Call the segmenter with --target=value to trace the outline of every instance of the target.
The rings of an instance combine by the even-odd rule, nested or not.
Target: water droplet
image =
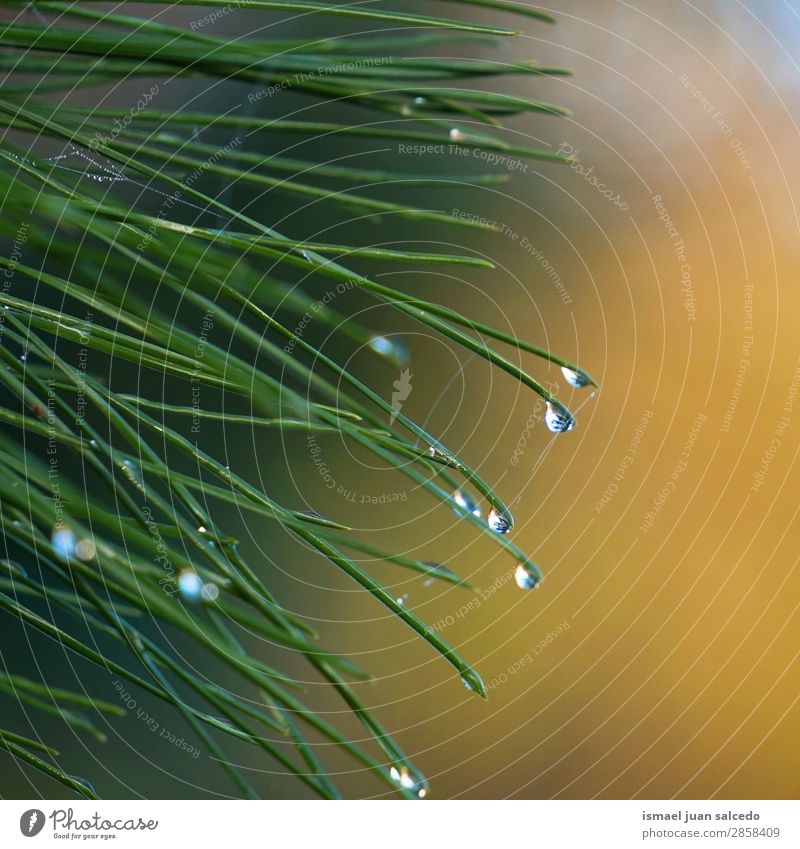
[[[98,444],[96,440],[95,439],[91,439],[89,442],[89,444],[91,447],[96,448]]]
[[[474,499],[467,493],[457,489],[453,494],[453,501],[458,508],[465,513],[471,513],[476,517],[480,518],[481,512]],[[459,510],[454,509],[455,515],[460,515]]]
[[[523,564],[520,564],[516,567],[514,575],[516,583],[521,589],[528,590],[536,588],[540,582],[539,576]]]
[[[202,601],[207,602],[214,602],[219,596],[219,588],[214,583],[207,583],[202,586],[201,593],[200,593]]]
[[[512,528],[511,522],[494,508],[492,508],[487,518],[487,523],[490,529],[496,533],[501,534],[507,534]]]
[[[205,534],[207,533],[207,529],[204,525],[199,525],[197,529],[200,534]]]
[[[402,606],[406,606],[405,605],[409,597],[409,593],[406,593],[401,596],[397,597],[396,601],[398,605]]]
[[[449,132],[449,138],[453,141],[462,141],[466,138],[463,132],[457,128],[452,128]]]
[[[464,468],[453,456],[433,445],[429,445],[428,452],[429,456],[442,462],[449,467],[460,470]]]
[[[403,766],[399,769],[393,766],[389,770],[390,778],[404,789],[414,791],[418,798],[426,798],[428,791],[425,781],[413,776],[407,767]]]
[[[57,555],[62,559],[66,560],[75,556],[75,552],[77,540],[73,531],[67,526],[61,525],[54,528],[51,535],[51,543]]]
[[[27,573],[23,566],[15,561],[7,560],[2,560],[0,563],[3,567],[11,573],[23,578],[27,578]]]
[[[80,560],[84,562],[92,561],[96,554],[96,548],[95,543],[90,539],[86,538],[79,541],[75,547],[75,556]]]
[[[561,369],[563,375],[568,384],[576,388],[582,388],[588,386],[590,382],[587,377],[583,374],[563,366]]]
[[[470,679],[465,676],[461,676],[461,681],[463,685],[468,691],[473,692],[479,692],[475,685]]]
[[[384,336],[376,336],[368,343],[370,348],[376,353],[389,359],[398,366],[405,366],[410,360],[410,353],[404,341],[399,337],[388,338]]]
[[[82,785],[93,794],[97,795],[96,789],[93,785],[88,779],[75,775],[70,775],[70,778]]]
[[[404,104],[401,108],[401,114],[405,117],[409,117],[413,114],[413,110],[411,104]]]
[[[565,408],[556,406],[553,402],[548,401],[546,405],[545,422],[549,430],[555,433],[565,432],[571,430],[575,425],[575,419]]]
[[[203,588],[203,582],[194,570],[187,568],[180,571],[177,582],[179,591],[183,598],[190,602],[195,602],[200,599]]]
[[[423,106],[427,103],[427,99],[423,96],[418,96],[413,99],[413,101],[414,105],[419,106]]]
[[[133,461],[125,459],[121,464],[122,470],[126,477],[138,488],[144,492],[144,480],[140,468]]]

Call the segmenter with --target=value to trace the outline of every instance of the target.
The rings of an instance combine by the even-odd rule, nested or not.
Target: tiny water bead
[[[57,555],[62,559],[67,560],[75,556],[76,551],[77,539],[75,534],[68,526],[60,525],[54,528],[51,535],[51,543]]]
[[[126,459],[121,464],[122,470],[126,477],[138,488],[144,492],[144,479],[141,470],[137,464],[130,460]]]
[[[492,508],[487,518],[487,523],[490,529],[496,533],[501,534],[507,534],[511,529],[512,525],[507,519],[494,508]]]
[[[467,493],[457,489],[453,494],[452,498],[454,503],[459,509],[465,513],[470,513],[479,518],[481,515],[481,511],[474,499]],[[459,510],[454,509],[455,514],[459,516]]]
[[[540,577],[522,563],[516,567],[514,575],[517,585],[524,590],[528,590],[536,588],[540,582]]]
[[[449,138],[453,141],[457,142],[464,141],[465,137],[464,133],[460,129],[456,128],[452,128],[449,132]]]
[[[388,338],[384,336],[377,336],[372,338],[368,344],[371,350],[378,354],[391,360],[396,364],[400,366],[406,365],[410,360],[410,353],[404,341],[398,337]]]
[[[562,366],[561,371],[567,383],[576,388],[582,388],[588,386],[590,382],[586,376],[565,366]]]
[[[194,570],[186,568],[179,571],[177,582],[179,591],[181,595],[186,601],[195,602],[200,599],[204,586],[201,579]]]
[[[201,600],[205,602],[214,602],[219,596],[219,589],[216,584],[211,583],[207,583],[202,586],[200,594]]]
[[[392,766],[389,772],[391,779],[405,789],[414,791],[419,799],[426,798],[428,792],[424,782],[414,778],[406,767],[402,767],[398,770],[396,767]]]
[[[460,470],[464,468],[459,461],[448,453],[433,445],[430,445],[427,452],[429,456],[454,469]]]
[[[549,401],[546,403],[545,422],[549,430],[555,433],[561,433],[571,430],[575,425],[575,419],[566,409],[559,407]]]
[[[96,547],[94,541],[88,538],[83,538],[75,545],[75,555],[80,561],[87,562],[93,560],[96,554]]]

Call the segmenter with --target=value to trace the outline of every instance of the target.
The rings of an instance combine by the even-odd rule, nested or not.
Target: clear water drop
[[[203,602],[214,602],[219,596],[219,589],[216,584],[211,583],[207,583],[202,586],[200,595]]]
[[[501,534],[505,534],[510,531],[512,526],[506,517],[505,517],[494,508],[492,508],[487,518],[487,523],[490,529],[496,533]]]
[[[465,137],[464,133],[458,128],[452,128],[449,132],[449,138],[453,141],[464,141]]]
[[[413,791],[420,799],[425,798],[428,793],[425,781],[413,776],[407,767],[401,766],[399,770],[396,766],[391,766],[389,773],[391,780],[404,789]]]
[[[399,337],[388,338],[384,336],[376,336],[368,343],[371,350],[380,355],[390,360],[398,366],[406,366],[410,360],[410,353],[407,346],[403,340]]]
[[[549,430],[555,433],[561,433],[571,430],[575,425],[575,419],[566,409],[557,406],[549,400],[546,404],[545,422]]]
[[[520,564],[516,567],[514,575],[517,585],[524,590],[528,590],[536,588],[540,582],[539,576],[523,564]]]
[[[396,599],[397,604],[401,606],[405,606],[409,596],[408,592],[403,594]]]
[[[22,578],[27,578],[27,572],[24,567],[15,561],[9,560],[2,560],[0,563],[10,574],[14,574]]]
[[[200,599],[203,588],[203,582],[194,570],[186,568],[179,571],[177,582],[179,591],[181,595],[186,601],[195,602]]]
[[[401,114],[405,117],[409,117],[413,114],[413,110],[411,105],[406,103],[407,104],[403,104],[400,110]]]
[[[565,366],[562,366],[561,371],[567,383],[576,388],[582,388],[588,386],[590,382],[586,376]]]
[[[460,516],[460,512],[469,513],[479,518],[481,515],[481,511],[476,502],[470,494],[459,489],[454,492],[452,497],[454,503],[459,509],[454,509],[455,514]]]
[[[463,685],[468,691],[473,692],[478,692],[477,688],[471,680],[465,676],[461,676],[461,681]]]
[[[427,99],[423,96],[416,96],[413,100],[414,105],[419,106],[423,106],[427,103]]]
[[[138,488],[144,492],[144,480],[140,469],[137,464],[130,460],[125,459],[121,464],[122,470],[126,477]]]
[[[84,538],[79,541],[75,547],[75,555],[80,561],[87,562],[93,560],[96,554],[96,547],[94,541],[88,538]]]
[[[75,552],[77,541],[75,533],[68,527],[64,525],[57,525],[53,530],[51,536],[51,543],[57,555],[63,560],[67,560],[75,556]]]

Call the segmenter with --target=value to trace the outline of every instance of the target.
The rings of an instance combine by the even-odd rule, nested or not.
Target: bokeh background
[[[800,8],[794,2],[560,2],[548,5],[558,25],[528,25],[525,34],[501,46],[500,57],[572,68],[572,77],[516,80],[508,89],[570,107],[570,118],[529,117],[512,121],[508,139],[566,149],[581,160],[574,168],[516,160],[488,166],[451,153],[419,156],[394,149],[363,156],[409,171],[506,170],[511,180],[503,186],[419,194],[420,203],[495,220],[502,232],[468,237],[468,246],[496,262],[497,270],[457,275],[404,270],[381,279],[460,309],[581,363],[598,379],[600,392],[568,387],[558,371],[528,356],[520,361],[580,409],[575,431],[555,437],[543,426],[541,405],[511,379],[356,295],[346,307],[379,332],[401,335],[410,348],[413,389],[403,408],[467,457],[515,508],[514,541],[538,560],[547,577],[539,589],[522,593],[512,579],[513,563],[406,482],[334,440],[320,440],[330,473],[345,495],[326,488],[302,435],[225,440],[229,458],[317,510],[361,528],[366,539],[410,556],[446,563],[480,586],[482,593],[438,587],[383,565],[372,569],[479,668],[491,691],[485,703],[465,690],[448,666],[341,575],[268,527],[242,522],[243,548],[259,561],[281,601],[320,630],[328,647],[348,653],[376,674],[358,691],[429,777],[435,798],[787,798],[800,793],[798,494],[800,407],[798,149]],[[103,795],[213,796],[227,792],[213,763],[158,743],[134,716],[115,725],[108,744],[91,749],[93,781]],[[267,796],[294,796],[303,792],[260,757],[243,748],[241,758]],[[358,350],[352,362],[388,400],[399,370]],[[308,679],[309,699],[357,738],[361,730],[325,686]],[[383,794],[376,781],[328,753],[350,796]],[[31,795],[30,778],[4,769],[0,782],[3,796]],[[465,244],[462,233],[408,228],[421,243]],[[385,238],[393,223],[350,222],[364,240]],[[315,205],[298,213],[311,233],[325,233],[325,213]],[[63,732],[60,748],[79,763],[86,745]],[[461,55],[498,55],[495,48],[467,44]],[[234,13],[214,26],[242,31]],[[218,104],[231,94],[212,90],[205,105]],[[496,12],[474,9],[476,20],[494,20]],[[86,683],[95,673],[74,667]]]

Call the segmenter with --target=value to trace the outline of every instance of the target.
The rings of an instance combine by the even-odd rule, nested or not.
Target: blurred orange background
[[[473,189],[458,207],[504,224],[503,232],[471,243],[498,264],[498,271],[439,281],[407,275],[401,283],[461,309],[582,363],[603,388],[580,409],[576,430],[554,438],[541,424],[534,395],[436,340],[410,334],[415,388],[404,410],[429,421],[514,503],[517,520],[512,539],[535,556],[547,575],[539,590],[523,594],[509,576],[514,564],[425,504],[344,509],[334,495],[316,506],[379,530],[374,541],[451,565],[485,589],[476,606],[465,591],[436,589],[383,568],[412,607],[474,661],[492,689],[486,703],[462,689],[443,663],[362,595],[326,573],[317,615],[331,617],[331,590],[338,606],[327,637],[377,672],[380,680],[360,691],[430,777],[434,797],[603,798],[784,798],[800,793],[797,540],[800,352],[798,325],[798,145],[800,16],[789,4],[624,2],[555,3],[556,26],[530,26],[506,57],[572,68],[572,78],[517,81],[515,91],[570,107],[570,119],[528,118],[513,123],[519,141],[541,140],[579,155],[580,168],[529,164],[500,189]],[[521,362],[579,405],[590,390],[569,390],[558,372],[527,356]],[[389,388],[393,372],[374,373]]]

